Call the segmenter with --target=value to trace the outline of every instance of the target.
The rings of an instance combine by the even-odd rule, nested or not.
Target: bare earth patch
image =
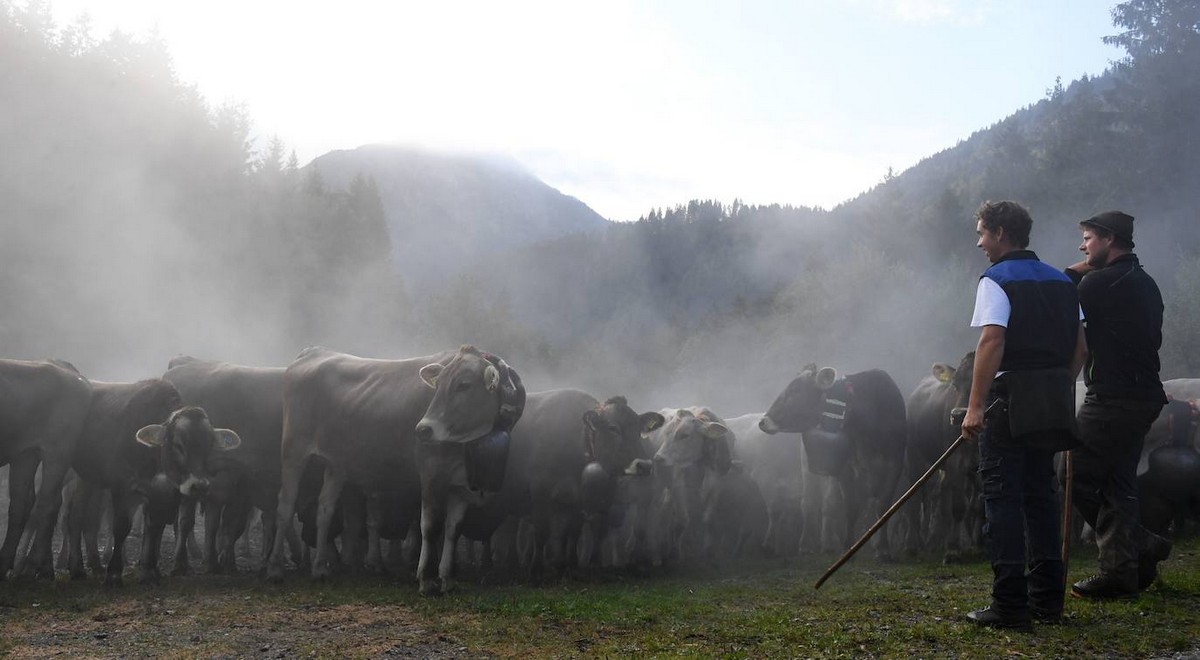
[[[440,658],[479,657],[487,653],[474,651],[427,627],[425,619],[404,605],[345,604],[286,607],[234,592],[218,594],[206,590],[193,596],[173,594],[160,596],[146,593],[126,599],[119,592],[82,611],[43,608],[36,601],[22,608],[0,607],[0,650],[15,658],[41,658],[49,656],[91,657],[245,657],[279,658],[290,657],[433,657]]]

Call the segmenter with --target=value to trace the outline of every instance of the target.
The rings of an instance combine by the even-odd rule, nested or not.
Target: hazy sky
[[[546,181],[615,220],[632,220],[654,207],[671,206],[695,198],[832,207],[879,182],[889,167],[900,171],[1043,97],[1058,75],[1068,81],[1101,72],[1123,53],[1100,42],[1114,32],[1109,11],[1115,0],[867,0],[580,2],[569,1],[381,2],[346,0],[330,3],[241,0],[55,0],[52,8],[61,27],[86,12],[97,38],[116,28],[144,37],[153,29],[167,42],[182,81],[194,84],[211,103],[245,102],[259,136],[279,136],[305,162],[327,151],[385,142],[510,153]]]

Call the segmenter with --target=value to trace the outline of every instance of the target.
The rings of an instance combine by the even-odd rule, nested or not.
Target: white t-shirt
[[[981,327],[989,325],[1007,326],[1011,313],[1011,305],[1007,295],[997,282],[988,277],[981,277],[978,282],[974,313],[971,322],[971,327]]]

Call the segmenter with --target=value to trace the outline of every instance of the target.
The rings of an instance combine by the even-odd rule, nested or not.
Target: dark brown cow
[[[144,503],[144,528],[139,566],[140,581],[153,582],[159,578],[158,558],[164,526],[174,523],[181,498],[201,496],[209,486],[207,462],[212,451],[227,451],[237,447],[241,440],[233,431],[212,427],[204,409],[182,406],[179,394],[173,385],[160,379],[150,379],[132,383],[91,382],[93,395],[85,429],[78,445],[73,466],[80,478],[93,488],[111,490],[113,506],[112,532],[113,550],[107,569],[106,583],[120,584],[124,565],[123,546],[131,527],[131,514],[137,505]],[[72,542],[67,543],[71,553],[68,562],[73,577],[84,575],[82,558],[78,552],[81,528],[68,529]]]
[[[236,450],[211,454],[209,463],[210,487],[203,499],[205,522],[204,566],[210,572],[235,569],[233,546],[244,530],[251,508],[262,510],[264,563],[274,537],[281,472],[280,453],[283,422],[283,378],[285,369],[281,367],[251,367],[181,355],[171,360],[162,378],[177,388],[185,404],[204,408],[213,424],[233,429],[242,439]],[[194,523],[195,499],[184,502],[180,518],[180,537],[187,538]],[[186,544],[176,549],[175,573],[187,571]],[[293,533],[288,537],[294,556],[298,556],[298,542],[292,529]],[[223,547],[217,548],[218,536],[223,542]]]
[[[603,402],[575,388],[529,393],[521,422],[514,430],[502,488],[485,506],[469,506],[464,519],[463,534],[469,538],[486,542],[508,522],[524,519],[531,524],[534,534],[528,568],[532,579],[540,581],[548,564],[558,571],[575,558],[577,549],[584,564],[598,563],[601,553],[596,551],[609,532],[618,506],[618,489],[627,467],[636,458],[644,458],[639,435],[661,424],[658,413],[635,413],[622,396],[613,397]],[[592,544],[581,549],[579,545],[584,524],[590,527]],[[490,550],[485,543],[484,562],[488,562]],[[515,559],[509,547],[509,560]]]
[[[91,395],[90,384],[69,364],[58,360],[44,361],[0,360],[0,465],[10,465],[9,482],[10,497],[7,532],[0,553],[0,581],[13,567],[22,533],[31,518],[36,531],[24,569],[42,577],[53,577],[53,568],[51,547],[55,523],[61,501],[61,489],[87,416]],[[42,480],[34,503],[35,476],[40,463],[42,467]]]
[[[981,484],[978,474],[978,451],[957,451],[948,458],[941,468],[942,478],[922,489],[919,501],[908,504],[904,513],[909,523],[905,547],[908,553],[914,554],[928,543],[944,551],[943,563],[953,563],[961,560],[964,537],[974,539],[982,511],[980,500]],[[918,383],[907,402],[908,441],[905,460],[910,484],[920,477],[958,437],[961,429],[951,421],[951,410],[960,407],[965,408],[969,399],[975,354],[970,351],[956,368],[942,362],[932,366],[931,374]]]
[[[876,503],[880,514],[890,505],[901,475],[907,435],[905,401],[893,379],[883,370],[871,370],[838,378],[835,369],[808,365],[780,394],[759,423],[765,433],[786,432],[802,433],[810,471],[837,477],[846,509],[842,541],[848,545],[856,536],[856,522],[863,508],[870,502]],[[891,559],[888,530],[885,526],[876,537],[879,558]]]
[[[529,486],[529,515],[535,534],[530,572],[535,579],[540,578],[548,558],[560,568],[566,565],[585,522],[591,527],[593,546],[585,550],[584,562],[591,564],[600,560],[596,550],[610,531],[611,513],[616,504],[618,483],[633,459],[645,458],[640,435],[662,425],[661,415],[653,412],[639,414],[632,410],[623,396],[612,397],[601,403],[586,393],[572,389],[561,389],[532,394],[521,426],[514,435],[514,442],[521,445],[515,468]]]
[[[403,360],[367,359],[319,348],[305,349],[284,374],[284,422],[282,446],[282,474],[277,513],[279,522],[291,521],[304,469],[311,460],[319,460],[325,472],[318,504],[316,550],[312,571],[314,577],[327,577],[332,569],[329,529],[339,496],[346,484],[355,484],[368,498],[385,497],[393,504],[396,518],[388,523],[403,530],[420,511],[423,541],[419,569],[422,593],[434,593],[451,588],[453,551],[466,505],[482,498],[485,493],[468,487],[464,448],[472,441],[489,434],[501,419],[505,376],[500,373],[502,362],[466,345],[457,351]],[[282,534],[277,530],[267,576],[276,580],[282,578]],[[343,536],[343,554],[357,557],[358,533],[349,529]],[[437,581],[428,573],[439,544],[443,545]]]

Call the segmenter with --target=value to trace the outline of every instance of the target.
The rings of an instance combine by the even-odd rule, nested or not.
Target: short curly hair
[[[976,210],[975,219],[979,221],[986,230],[994,231],[998,228],[1003,228],[1006,239],[1018,248],[1026,248],[1029,244],[1030,234],[1033,222],[1029,213],[1022,205],[1016,202],[1007,200],[998,202],[986,201]]]

